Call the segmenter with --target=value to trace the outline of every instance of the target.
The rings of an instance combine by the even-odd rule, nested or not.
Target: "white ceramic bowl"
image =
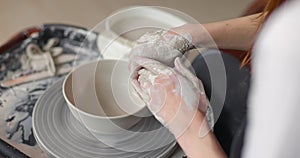
[[[177,27],[187,23],[187,22],[184,18],[171,13],[172,10],[167,10],[163,8],[158,7],[146,6],[137,6],[135,7],[131,7],[118,11],[114,13],[106,19],[105,24],[106,29],[118,35],[122,35],[126,39],[133,41],[135,40],[143,34],[148,31],[159,29],[168,29],[173,27]]]
[[[69,74],[64,81],[62,89],[64,97],[70,110],[77,120],[78,120],[88,128],[91,132],[102,133],[120,132],[129,128],[136,124],[143,116],[149,116],[150,113],[143,102],[137,95],[129,82],[129,73],[127,65],[127,62],[115,60],[100,60],[80,66]]]
[[[99,32],[97,43],[99,49],[105,59],[120,59],[124,57],[130,50],[133,45],[135,40],[145,33],[149,31],[160,29],[167,29],[183,25],[192,21],[185,16],[187,15],[180,14],[173,10],[165,8],[149,6],[135,6],[133,7],[125,8],[114,13],[108,17],[101,23],[94,28],[94,31]]]

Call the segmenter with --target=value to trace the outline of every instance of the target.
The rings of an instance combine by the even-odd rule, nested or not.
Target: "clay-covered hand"
[[[159,30],[155,31],[147,32],[136,41],[136,44],[132,49],[129,55],[129,67],[132,73],[136,75],[136,71],[134,72],[138,66],[135,62],[134,59],[136,56],[149,58],[152,59],[156,60],[164,64],[169,66],[173,66],[174,60],[177,57],[182,55],[183,53],[192,48],[192,39],[190,34],[188,33],[181,33],[170,30],[169,31],[163,30]]]
[[[213,116],[209,106],[210,106],[205,93],[202,83],[198,78],[191,73],[180,60],[180,58],[176,58],[174,63],[175,67],[173,68],[167,66],[157,61],[147,58],[135,57],[136,63],[142,67],[138,72],[138,78],[133,79],[133,85],[140,96],[145,102],[150,110],[159,121],[164,125],[177,137],[184,133],[192,121],[196,113],[200,109],[203,118],[201,122],[199,122],[203,128],[199,129],[199,137],[203,136],[210,131],[210,125],[206,122],[210,123],[213,122]],[[204,118],[210,119],[208,121]]]

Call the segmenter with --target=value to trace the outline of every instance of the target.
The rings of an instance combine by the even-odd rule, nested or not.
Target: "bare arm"
[[[256,34],[258,25],[258,20],[259,20],[258,16],[261,14],[254,14],[256,15],[252,15],[244,17],[229,20],[218,22],[205,24],[203,25],[207,30],[213,38],[219,48],[225,49],[246,50],[250,49],[255,39]]]
[[[204,115],[200,112],[198,111],[191,125],[185,132],[184,134],[180,136],[177,140],[179,144],[184,151],[186,155],[190,158],[225,158],[227,157],[217,140],[213,133],[210,131],[205,137],[201,138],[198,137],[199,133],[200,126],[202,122],[203,118]]]
[[[260,14],[256,14],[252,15],[228,20],[210,23],[202,24],[188,24],[172,29],[174,31],[180,33],[188,32],[192,37],[193,44],[196,46],[213,47],[211,42],[210,37],[207,36],[207,32],[212,37],[218,48],[222,49],[247,50],[251,47],[255,39],[258,25],[259,18]],[[206,32],[204,30],[208,31]]]

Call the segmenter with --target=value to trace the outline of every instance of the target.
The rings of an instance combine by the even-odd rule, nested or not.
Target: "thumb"
[[[157,84],[156,84],[150,88],[150,99],[149,108],[151,112],[155,115],[159,112],[165,103],[166,99],[166,95],[165,90],[161,85]]]
[[[179,73],[186,78],[191,81],[195,88],[196,87],[198,88],[199,84],[198,86],[198,78],[193,74],[191,72],[188,68],[184,65],[179,57],[177,57],[174,62],[175,68],[177,71]]]

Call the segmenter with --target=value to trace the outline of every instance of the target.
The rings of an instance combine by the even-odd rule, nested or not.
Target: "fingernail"
[[[175,67],[177,70],[181,68],[179,68],[180,66],[180,58],[178,57],[176,57],[174,63]]]
[[[142,69],[138,71],[138,74],[141,75],[145,73],[145,69]]]

